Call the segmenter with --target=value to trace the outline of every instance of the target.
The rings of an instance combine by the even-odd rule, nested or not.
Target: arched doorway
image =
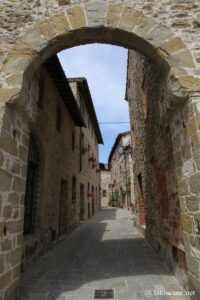
[[[185,143],[190,143],[193,150],[193,155],[189,161],[195,164],[195,170],[186,176],[183,163],[177,164],[179,159],[175,160],[175,169],[179,190],[179,195],[186,252],[186,256],[189,278],[193,285],[198,288],[199,262],[196,253],[191,251],[194,246],[198,252],[197,245],[191,245],[191,238],[196,234],[199,222],[193,212],[187,209],[185,205],[186,197],[198,196],[199,188],[197,182],[199,178],[199,157],[198,153],[199,135],[196,119],[195,103],[199,98],[199,78],[192,76],[195,66],[192,56],[181,39],[175,36],[172,30],[151,17],[143,13],[141,9],[136,10],[126,5],[97,3],[84,6],[83,4],[67,7],[58,11],[41,21],[35,21],[16,41],[5,56],[2,68],[2,86],[0,90],[1,102],[1,130],[0,147],[4,155],[10,153],[14,159],[19,157],[22,150],[22,144],[13,133],[17,120],[21,119],[21,126],[17,126],[18,132],[29,131],[30,123],[35,121],[36,110],[33,102],[27,101],[25,90],[34,73],[45,60],[57,52],[77,45],[98,42],[118,45],[139,51],[159,65],[165,74],[166,84],[166,93],[160,104],[163,116],[169,119],[169,123],[173,126],[176,118],[170,119],[172,112],[181,119],[183,106],[192,116],[184,125],[185,130],[179,129],[179,137]],[[1,174],[1,190],[6,200],[12,184],[12,191],[17,193],[21,198],[24,193],[26,177],[15,176],[11,171],[6,169],[6,165],[2,163]],[[1,236],[6,239],[8,233],[12,239],[21,234],[24,221],[20,218],[13,220],[4,219],[1,223]],[[20,255],[21,243],[16,247],[8,250],[5,255],[18,253],[17,263],[14,267],[6,266],[3,270],[2,276],[9,276],[15,267],[20,265],[21,259]],[[16,280],[5,282],[3,289],[6,295],[17,288],[18,284]],[[21,158],[22,164],[26,164],[28,153]],[[196,138],[192,144],[190,133],[192,129]],[[9,225],[14,221],[16,226],[14,231]],[[184,151],[183,147],[178,151],[181,156]],[[176,147],[176,141],[173,141],[173,147]],[[20,278],[20,270],[16,279]],[[3,131],[9,131],[9,135]]]

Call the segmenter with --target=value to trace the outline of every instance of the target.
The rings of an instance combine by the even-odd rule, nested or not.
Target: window
[[[107,190],[103,190],[103,197],[107,197]]]
[[[38,182],[39,160],[39,152],[37,144],[32,134],[30,136],[29,152],[28,157],[28,164],[27,175],[26,184],[25,201],[24,222],[24,235],[33,233],[35,228],[34,229],[35,222],[37,194],[38,186]]]
[[[76,178],[74,175],[72,178],[72,203],[75,203],[76,201]]]
[[[59,106],[57,106],[57,114],[56,125],[56,129],[60,132],[61,132],[62,118],[62,114],[61,107]]]
[[[75,133],[73,129],[72,134],[72,151],[76,150],[75,149]]]

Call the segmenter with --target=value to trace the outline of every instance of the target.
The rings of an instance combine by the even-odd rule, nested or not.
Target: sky
[[[96,112],[98,121],[100,122],[118,122],[129,121],[128,103],[124,100],[125,96],[127,63],[127,49],[121,47],[101,44],[90,44],[71,48],[63,51],[58,54],[59,59],[67,77],[83,77],[87,78],[88,83]],[[99,145],[99,162],[107,163],[110,152],[118,133],[129,130],[131,126],[128,124],[99,124],[105,145]]]

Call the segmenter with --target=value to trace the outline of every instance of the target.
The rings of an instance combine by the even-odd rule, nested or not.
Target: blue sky
[[[92,44],[88,45],[75,47],[63,51],[57,54],[67,77],[86,77],[87,79],[97,116],[99,122],[116,122],[129,121],[128,104],[124,99],[125,95],[127,59],[127,49],[121,47],[99,44]],[[128,130],[130,128],[129,124],[100,124],[100,128],[104,139],[104,145],[100,145],[99,149],[100,157],[100,162],[106,163],[113,144],[118,133]]]

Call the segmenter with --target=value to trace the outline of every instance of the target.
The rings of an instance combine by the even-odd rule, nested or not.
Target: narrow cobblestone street
[[[94,299],[94,289],[114,289],[114,299],[128,300],[129,299],[188,299],[183,296],[154,296],[154,290],[181,291],[181,287],[175,277],[170,274],[161,264],[156,255],[146,242],[140,233],[133,225],[133,216],[125,210],[112,208],[100,210],[90,221],[73,231],[68,238],[46,254],[39,258],[37,262],[23,274],[22,278],[21,293],[21,300],[40,300],[44,299],[51,300],[85,300]]]

